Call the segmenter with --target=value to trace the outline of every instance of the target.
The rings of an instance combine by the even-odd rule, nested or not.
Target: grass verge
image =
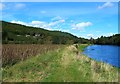
[[[3,68],[3,82],[118,82],[118,69],[108,64],[107,64],[93,60],[82,54],[83,49],[88,45],[81,45],[83,44],[77,46],[75,45],[67,46],[63,48],[58,49],[39,56],[39,55],[35,57],[30,57],[32,58],[28,59],[27,60],[14,65],[11,67],[7,68]]]

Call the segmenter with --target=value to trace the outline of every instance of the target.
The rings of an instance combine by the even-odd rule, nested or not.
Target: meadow
[[[102,62],[98,62],[82,54],[82,53],[84,49],[87,45],[82,45],[69,45],[62,47],[60,47],[51,51],[40,55],[40,54],[33,56],[10,67],[8,67],[2,68],[3,72],[3,82],[118,82],[118,68],[112,66],[108,64]]]
[[[46,45],[32,44],[3,44],[2,47],[2,65],[3,67],[10,66],[11,66],[21,61],[27,60],[26,59],[31,57],[34,56],[38,55],[39,53],[39,55],[49,52],[49,51],[53,51],[53,50],[57,49],[63,45]]]

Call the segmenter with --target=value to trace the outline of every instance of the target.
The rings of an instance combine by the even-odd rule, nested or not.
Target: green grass
[[[83,50],[87,45],[79,45],[78,49],[74,46],[76,45],[70,45],[72,46],[67,46],[63,48],[58,49],[39,56],[33,57],[22,62],[14,65],[14,66],[7,68],[3,68],[3,81],[6,82],[117,82],[118,80],[118,69],[108,64],[107,64],[100,62],[95,61],[89,58],[81,53]]]

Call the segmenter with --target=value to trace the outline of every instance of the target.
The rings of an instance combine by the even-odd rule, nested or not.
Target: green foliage
[[[105,44],[110,45],[120,45],[120,34],[117,34],[112,36],[106,37],[102,36],[99,38],[95,40],[97,41],[93,43],[97,44],[102,44],[107,45]]]
[[[6,22],[4,21],[2,21],[2,43],[5,44],[12,44],[10,43],[17,44],[74,44],[78,43],[87,44],[107,44],[116,45],[120,45],[119,42],[120,44],[120,34],[112,35],[114,36],[105,37],[101,36],[100,38],[96,39],[91,38],[90,40],[86,39],[79,37],[79,38],[71,34],[66,32],[56,31],[52,31],[46,30],[42,28],[38,28],[26,26],[18,24]]]
[[[66,32],[56,31],[51,31],[40,28],[31,27],[18,24],[6,22],[4,21],[2,21],[2,39],[3,37],[2,42],[4,44],[12,44],[10,43],[17,44],[71,44],[80,42],[81,43],[87,43],[88,41],[83,38],[80,38],[80,39],[77,37],[71,34]]]
[[[89,45],[87,44],[83,44],[79,46],[79,48],[81,51],[85,51],[83,50]]]

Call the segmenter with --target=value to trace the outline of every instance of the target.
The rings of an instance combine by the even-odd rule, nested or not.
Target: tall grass
[[[49,45],[45,45],[33,44],[4,44],[2,47],[2,63],[3,67],[7,66],[7,65],[11,66],[9,65],[13,65],[20,61],[22,61],[30,57],[35,56],[39,54],[39,55],[49,52],[49,51],[53,51],[53,50],[57,49],[63,45],[51,45],[53,44]]]
[[[97,82],[118,82],[118,78],[119,72],[120,71],[119,68],[113,66],[107,63],[106,63],[99,61],[94,60],[82,54],[80,59],[79,59],[83,66],[87,66],[85,67],[88,68],[90,72],[92,80],[92,81]],[[89,45],[80,45],[79,48],[80,51],[83,52],[84,48]],[[87,72],[86,70],[84,73]]]
[[[53,51],[45,53],[45,54],[34,56],[36,57],[32,57],[22,62],[18,63],[13,66],[9,68],[3,68],[3,81],[6,82],[118,82],[118,69],[108,64],[102,62],[98,62],[82,54],[82,52],[81,48],[83,48],[83,45],[79,45],[79,46],[77,49],[75,45],[70,45],[72,46],[69,46],[57,49]],[[84,46],[86,46],[85,44]],[[79,53],[76,53],[77,52]]]

